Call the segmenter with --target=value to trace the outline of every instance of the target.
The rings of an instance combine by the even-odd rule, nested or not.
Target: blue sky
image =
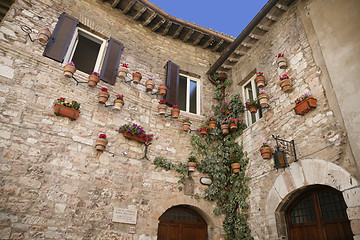
[[[221,1],[209,0],[148,0],[168,13],[178,18],[189,21],[201,26],[215,30],[221,33],[228,34],[236,38],[247,25],[267,2],[267,0],[225,0]]]

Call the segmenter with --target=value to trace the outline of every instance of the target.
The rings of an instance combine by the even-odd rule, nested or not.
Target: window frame
[[[72,60],[73,57],[78,43],[78,39],[79,33],[80,31],[80,35],[81,35],[101,45],[100,46],[100,47],[96,61],[93,71],[94,72],[100,72],[101,68],[103,64],[105,52],[107,45],[107,40],[100,37],[82,28],[77,26],[74,33],[69,45],[69,46],[64,58],[63,65],[65,65]],[[77,69],[79,71],[83,73],[81,70]]]
[[[252,77],[243,84],[241,85],[242,91],[242,96],[244,105],[247,99],[249,99],[249,94],[245,87],[246,86],[250,83],[251,83],[251,89],[253,93],[253,97],[256,99],[258,99],[258,91],[257,86],[255,82],[256,75],[255,73]],[[261,108],[259,108],[257,112],[255,114],[255,120],[256,121],[252,122],[252,113],[251,115],[250,111],[245,111],[244,114],[245,123],[249,126],[255,123],[261,119],[262,117],[260,114]]]
[[[180,110],[190,114],[200,115],[200,105],[201,107],[200,100],[200,79],[187,75],[188,74],[179,73],[179,76],[186,77],[187,81],[186,92],[186,110]],[[196,82],[196,87],[197,85],[196,92],[196,113],[194,113],[190,112],[190,81],[192,81]],[[180,82],[179,83],[180,85]]]

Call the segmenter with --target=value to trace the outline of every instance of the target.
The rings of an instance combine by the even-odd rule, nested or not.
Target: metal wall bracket
[[[77,80],[73,75],[72,78],[73,79],[76,81],[76,85],[78,86],[78,84],[85,83],[89,83],[87,82],[81,82]]]

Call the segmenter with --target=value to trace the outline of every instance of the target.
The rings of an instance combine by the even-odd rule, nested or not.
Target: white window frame
[[[104,54],[106,48],[107,42],[105,39],[101,38],[90,32],[85,30],[78,27],[76,27],[75,31],[66,54],[63,63],[64,65],[72,60],[74,54],[78,43],[78,36],[80,31],[80,34],[101,45],[99,51],[97,59],[93,71],[98,72],[100,72],[101,67]]]
[[[256,79],[256,75],[255,73],[253,77],[252,77],[242,85],[242,89],[243,103],[245,106],[245,103],[249,97],[249,93],[245,87],[246,86],[251,82],[251,89],[256,100],[257,98],[258,100],[258,94],[257,96],[255,77]],[[255,122],[253,123],[252,121],[252,117],[250,111],[246,110],[245,109],[244,115],[245,121],[248,127],[249,126],[253,124],[256,123],[260,118],[260,112],[259,114],[260,109],[258,109],[258,110],[255,114]]]
[[[187,81],[186,98],[186,113],[200,115],[200,79],[195,78],[185,74],[180,73],[179,76],[181,76],[186,77]],[[196,107],[196,113],[191,113],[190,110],[190,81],[192,81],[196,82],[197,86],[196,91],[197,98],[196,99],[197,104]],[[181,111],[183,111],[182,109]]]

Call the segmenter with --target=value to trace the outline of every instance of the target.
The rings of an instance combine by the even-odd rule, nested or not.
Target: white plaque
[[[112,221],[115,222],[125,223],[132,224],[136,224],[137,216],[137,210],[133,210],[120,208],[114,208],[113,217]]]

